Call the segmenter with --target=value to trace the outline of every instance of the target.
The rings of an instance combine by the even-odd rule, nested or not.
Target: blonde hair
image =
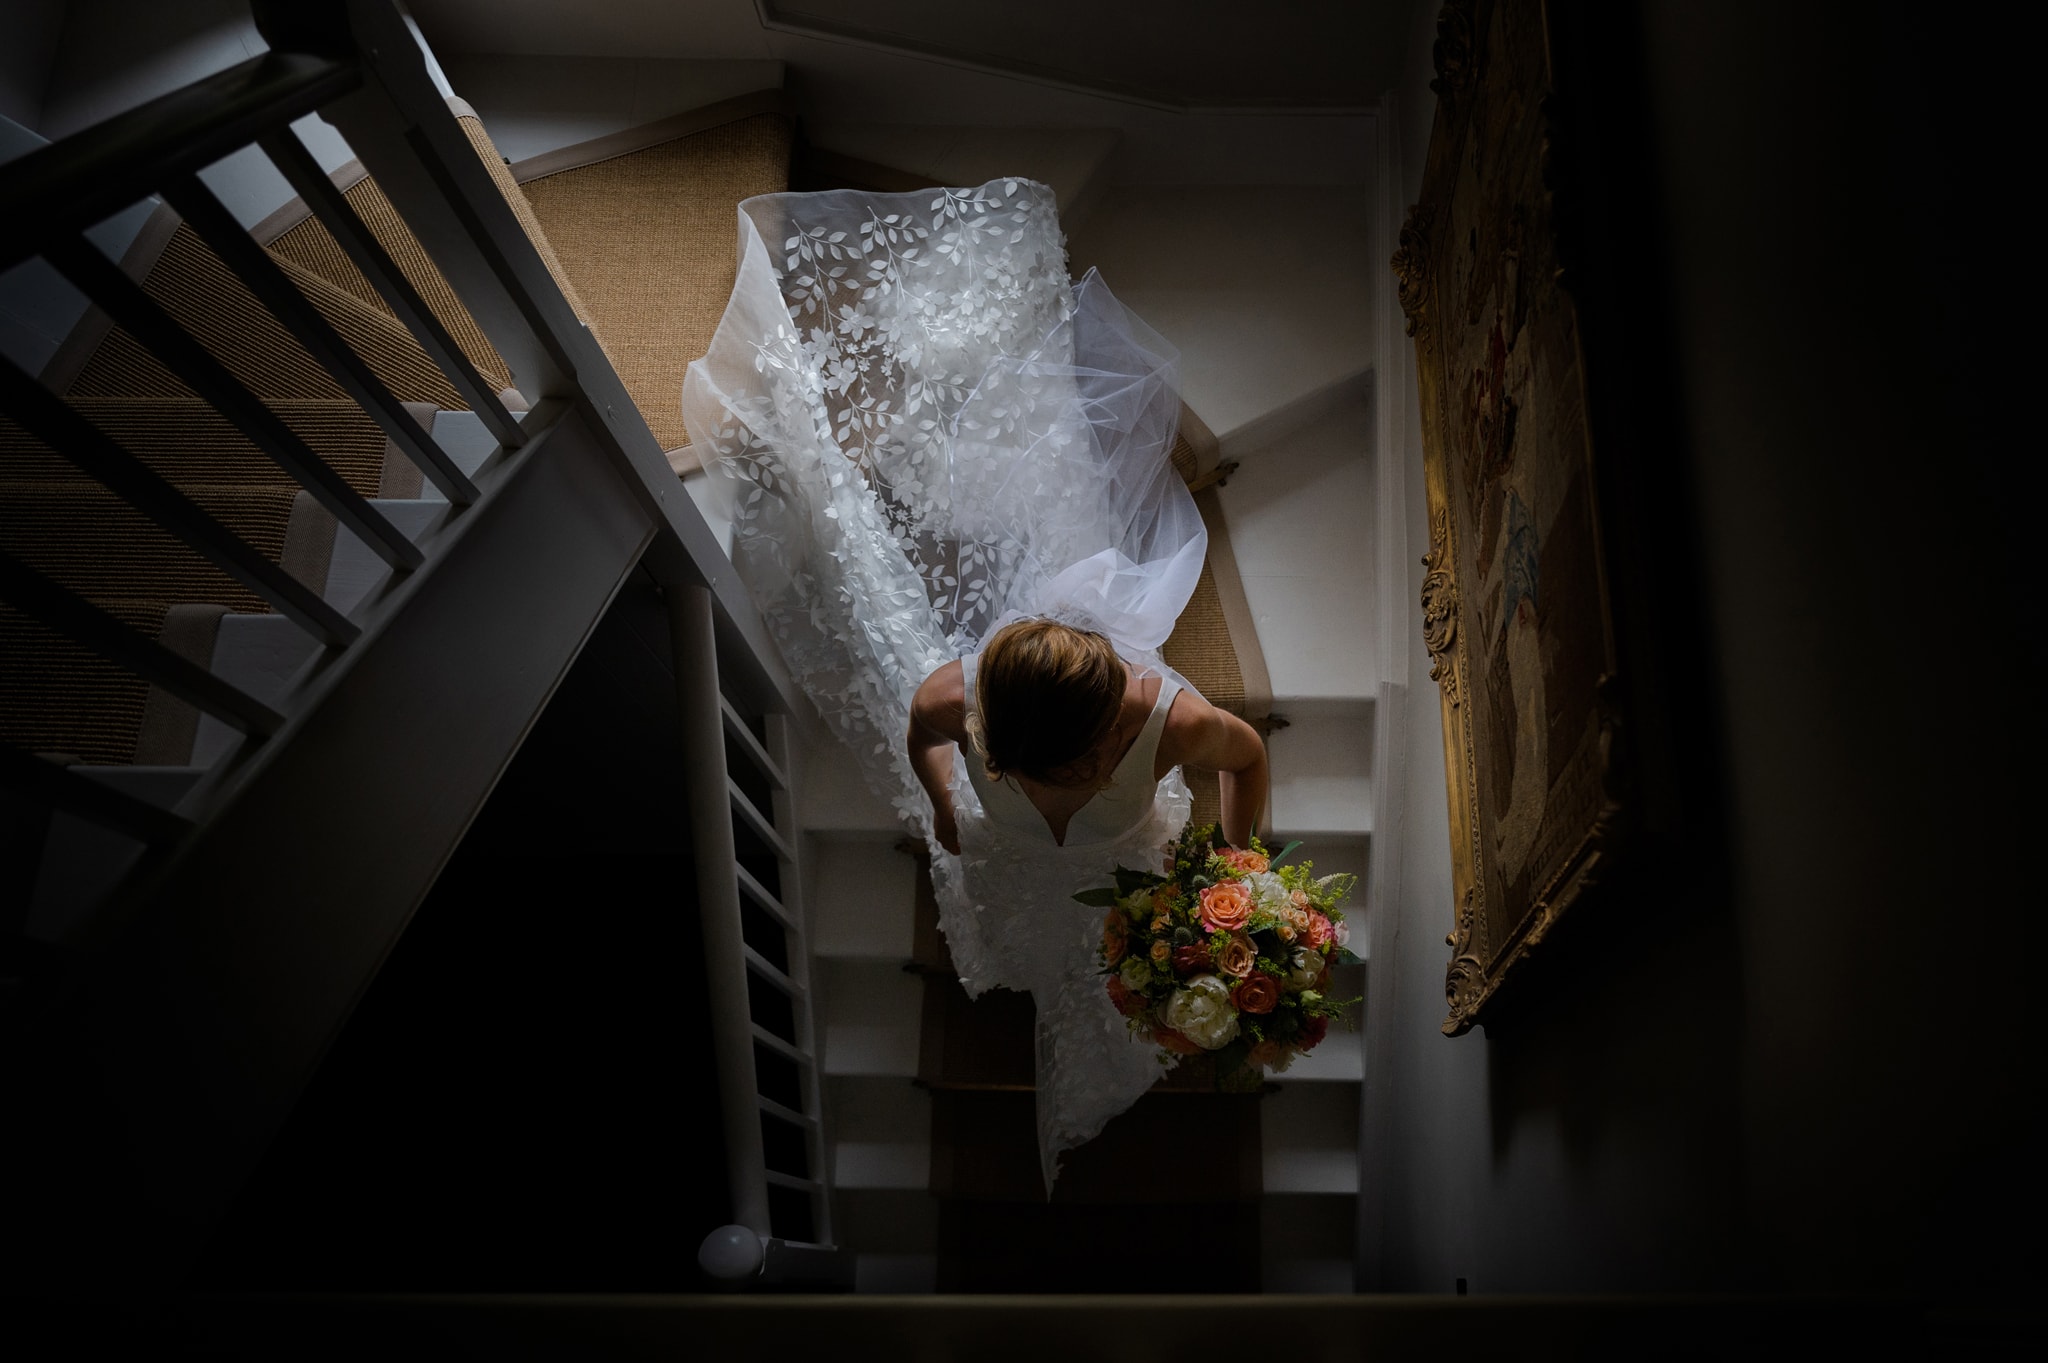
[[[1127,684],[1126,668],[1107,637],[1042,618],[1014,622],[992,637],[982,652],[976,680],[976,705],[968,725],[973,746],[991,780],[1015,773],[1051,785],[1079,785],[1094,779],[1096,764],[1083,762],[1117,721]]]

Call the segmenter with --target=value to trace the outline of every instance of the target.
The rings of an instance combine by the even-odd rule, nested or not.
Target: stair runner
[[[611,353],[654,430],[678,446],[680,370],[705,347],[732,280],[733,208],[740,196],[785,187],[789,122],[773,96],[726,103],[677,136],[617,158],[630,177],[599,164],[542,174],[534,189],[577,267],[567,271],[539,214],[467,104],[450,104],[577,313]],[[94,312],[44,375],[76,408],[252,544],[317,589],[323,584],[333,519],[124,331]],[[261,613],[270,608],[4,417],[0,417],[0,545],[133,627],[205,665],[213,635],[167,623],[196,609]],[[365,496],[417,496],[418,472],[192,230],[161,207],[121,264],[146,292]],[[132,674],[0,603],[0,742],[90,763],[183,762],[150,715],[187,709]],[[317,219],[296,201],[251,230],[287,275],[415,416],[467,406]],[[335,173],[346,197],[485,378],[502,389],[513,377],[378,187],[353,165]],[[684,319],[660,345],[660,318]],[[603,305],[593,312],[577,283],[586,282]],[[635,260],[660,272],[654,286]],[[636,283],[648,307],[631,308]]]
[[[1262,1143],[1258,1093],[1217,1093],[1207,1057],[1185,1060],[1092,1141],[1068,1153],[1049,1202],[1039,1170],[1034,1086],[1035,1014],[1030,996],[999,989],[968,1000],[938,930],[927,859],[913,850],[918,863],[913,963],[924,990],[917,1083],[932,1097],[930,1190],[938,1201],[936,1289],[942,1292],[1178,1292],[1259,1291]]]

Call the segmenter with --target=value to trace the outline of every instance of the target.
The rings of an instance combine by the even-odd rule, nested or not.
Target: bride
[[[1041,1164],[1049,1192],[1064,1152],[1090,1139],[1160,1076],[1153,1047],[1133,1041],[1095,971],[1100,912],[1074,903],[1074,892],[1107,883],[1116,866],[1154,867],[1189,815],[1181,763],[1218,770],[1225,837],[1248,842],[1267,791],[1264,746],[1249,725],[1209,705],[1157,655],[1199,579],[1207,533],[1168,456],[1180,412],[1174,350],[1117,302],[1094,271],[1071,283],[1051,191],[1015,178],[973,188],[886,195],[847,190],[762,196],[740,204],[741,258],[733,294],[707,356],[691,365],[681,397],[691,436],[733,525],[733,559],[793,674],[904,821],[929,841],[941,930],[968,993],[999,987],[1030,991],[1038,1013],[1037,1080]]]

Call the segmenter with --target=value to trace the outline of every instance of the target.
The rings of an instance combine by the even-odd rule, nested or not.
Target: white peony
[[[1293,953],[1288,974],[1285,983],[1293,990],[1306,990],[1313,986],[1323,969],[1326,960],[1321,953],[1303,950],[1298,950]]]
[[[1237,1037],[1239,1029],[1238,1015],[1230,1000],[1228,984],[1217,975],[1204,974],[1192,977],[1170,997],[1165,1006],[1163,1017],[1167,1025],[1207,1050],[1219,1049]]]
[[[1278,874],[1268,871],[1253,874],[1244,878],[1244,883],[1258,907],[1272,913],[1290,903],[1290,892]]]

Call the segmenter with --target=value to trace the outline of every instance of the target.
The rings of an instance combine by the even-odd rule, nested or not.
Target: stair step
[[[803,831],[816,835],[903,835],[904,829],[890,805],[869,787],[850,751],[837,742],[812,745],[801,782],[801,806],[797,823]]]
[[[51,813],[35,885],[22,921],[23,934],[37,941],[57,941],[72,923],[101,904],[135,865],[145,847],[140,841],[90,820],[59,810]],[[168,810],[173,807],[205,773],[199,766],[111,766],[77,765],[71,771]]]
[[[1354,1194],[1358,1192],[1359,1091],[1350,1085],[1286,1085],[1267,1095],[1261,1107],[1263,1185],[1266,1192],[1296,1194]]]
[[[944,1293],[1244,1293],[1257,1291],[1261,1269],[1259,1200],[1162,1202],[1143,1204],[1056,1202],[1052,1205],[945,1198],[939,1200],[937,1291]],[[1145,1186],[1146,1152],[1133,1150],[1124,1174],[1130,1185]],[[1160,1356],[1141,1347],[1136,1356]]]
[[[815,985],[820,1009],[816,1024],[822,1040],[822,1065],[824,1075],[891,1077],[908,1080],[918,1073],[919,1027],[922,1011],[922,981],[890,962],[827,959],[817,960]]]
[[[1357,1194],[1295,1194],[1269,1188],[1260,1207],[1261,1291],[1268,1294],[1352,1294],[1356,1289],[1353,1257],[1356,1247],[1358,1204]]]
[[[1374,546],[1373,417],[1370,396],[1349,385],[1302,427],[1278,432],[1270,439],[1223,436],[1222,453],[1241,467],[1217,492],[1239,573],[1270,673],[1276,711],[1294,719],[1314,701],[1366,703],[1377,693],[1379,659],[1374,646],[1377,596]]]
[[[848,838],[819,837],[811,877],[812,945],[815,956],[880,960],[899,965],[913,954],[913,901],[916,890],[916,862],[896,847],[895,839],[886,837]]]
[[[1268,741],[1272,773],[1270,824],[1278,832],[1307,840],[1319,864],[1329,859],[1323,848],[1333,839],[1359,837],[1371,833],[1371,769],[1373,730],[1370,706],[1348,705],[1336,709],[1308,712],[1276,702],[1275,711],[1288,719],[1288,726],[1272,733]],[[1362,866],[1340,868],[1362,872]]]
[[[392,575],[392,568],[353,532],[344,527],[337,527],[323,595],[337,610],[349,615]],[[413,499],[370,499],[370,505],[382,513],[406,538],[419,542],[441,525],[451,511],[445,499],[421,498]]]
[[[902,1078],[829,1075],[826,1084],[833,1184],[836,1188],[870,1190],[896,1189],[924,1191],[930,1183],[931,1094]]]
[[[1153,1091],[1111,1120],[1097,1137],[1065,1154],[1053,1195],[1054,1205],[1103,1204],[1131,1205],[1230,1204],[1258,1197],[1261,1177],[1260,1094],[1175,1093]],[[932,1190],[947,1199],[1046,1206],[1037,1125],[1037,1094],[1026,1091],[942,1091],[933,1093]]]
[[[1120,134],[1115,129],[918,125],[815,119],[807,122],[806,134],[825,170],[836,157],[902,172],[924,185],[977,186],[1000,176],[1024,176],[1051,186],[1058,199],[1062,227],[1073,232],[1099,199]]]
[[[290,620],[280,615],[229,614],[221,618],[210,671],[260,701],[278,709],[303,671],[320,650],[319,643]],[[201,714],[194,735],[191,763],[198,768],[210,767],[241,740],[241,732],[209,714]]]
[[[497,441],[476,412],[461,410],[444,410],[436,413],[430,430],[433,440],[464,473],[473,477],[498,447]],[[418,499],[429,501],[445,501],[445,496],[430,482],[423,481]]]

